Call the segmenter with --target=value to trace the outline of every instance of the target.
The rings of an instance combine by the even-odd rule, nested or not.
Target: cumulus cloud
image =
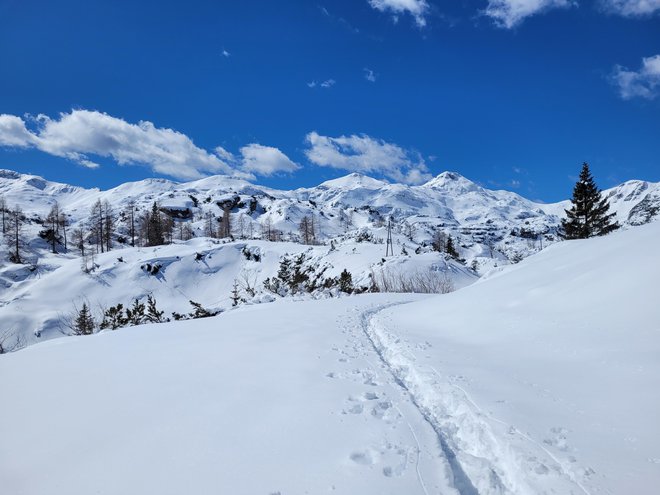
[[[166,128],[157,128],[152,122],[144,121],[133,124],[101,112],[84,110],[74,110],[69,113],[62,113],[57,120],[41,114],[34,119],[36,130],[28,130],[24,119],[16,116],[0,115],[1,122],[9,124],[0,126],[0,142],[5,146],[32,147],[52,155],[72,160],[85,167],[94,168],[99,166],[90,159],[90,155],[114,159],[119,165],[146,165],[156,172],[183,179],[198,178],[210,173],[237,174],[234,170],[218,156],[198,147],[185,134]]]
[[[413,184],[419,184],[427,181],[432,177],[421,156],[417,153],[407,151],[397,145],[365,135],[340,136],[336,138],[320,135],[316,132],[311,132],[306,137],[306,141],[309,147],[305,152],[308,159],[315,165],[363,173],[378,173],[395,181]]]
[[[11,147],[18,147],[22,148],[29,147],[34,145],[34,137],[26,127],[24,120],[17,116],[6,114],[0,114],[0,146]]]
[[[615,67],[614,72],[611,77],[612,82],[617,88],[621,97],[626,100],[637,98],[653,99],[660,94],[660,54],[655,56],[643,58],[641,68],[636,71],[619,66]]]
[[[373,70],[367,69],[369,68],[364,68],[364,75],[366,80],[370,82],[375,82],[376,80],[376,76]]]
[[[601,5],[604,11],[628,17],[641,17],[651,15],[660,10],[660,0],[601,0]]]
[[[242,148],[242,159],[237,159],[233,154],[221,147],[217,147],[213,152],[197,147],[188,136],[172,129],[156,127],[153,123],[144,120],[134,124],[101,112],[85,110],[74,110],[69,113],[62,113],[56,120],[44,115],[24,119],[14,115],[0,114],[0,146],[16,148],[34,148],[46,153],[71,160],[87,168],[100,167],[91,157],[110,158],[120,165],[139,165],[148,166],[155,172],[180,179],[196,179],[212,174],[226,174],[250,179],[254,178],[254,174],[269,175],[277,172],[297,170],[298,165],[292,162],[279,150],[254,144]]]
[[[426,24],[426,19],[429,9],[429,5],[426,0],[368,0],[371,7],[382,12],[392,13],[396,22],[398,20],[398,16],[407,13],[411,14],[415,20],[416,24],[420,27],[424,27]]]
[[[299,165],[288,158],[283,152],[276,148],[253,143],[243,147],[240,150],[242,157],[241,166],[242,170],[264,176],[270,176],[279,173],[290,173],[300,169]]]
[[[491,17],[498,26],[504,28],[511,29],[517,26],[526,18],[555,8],[567,8],[577,4],[574,0],[488,0],[488,5],[484,11],[485,15]]]

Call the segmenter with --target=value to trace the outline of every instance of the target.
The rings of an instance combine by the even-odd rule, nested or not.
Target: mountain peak
[[[335,189],[355,189],[359,188],[370,189],[378,189],[388,184],[387,182],[370,177],[360,173],[353,172],[345,176],[323,182],[320,186],[323,187]]]
[[[0,169],[0,179],[9,179],[13,180],[20,179],[23,175],[19,173],[11,170],[5,169]]]
[[[457,172],[450,171],[446,171],[441,173],[423,185],[423,187],[429,187],[437,189],[444,189],[465,192],[474,191],[482,189],[474,183]]]

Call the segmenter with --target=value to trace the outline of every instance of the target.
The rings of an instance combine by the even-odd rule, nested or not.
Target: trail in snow
[[[510,438],[499,436],[490,428],[489,419],[461,388],[445,379],[433,366],[417,365],[414,353],[395,336],[385,331],[377,320],[380,312],[403,303],[397,303],[361,312],[355,323],[361,334],[351,333],[351,337],[367,344],[363,348],[364,357],[369,363],[369,355],[375,356],[380,364],[379,368],[389,376],[389,382],[397,386],[413,407],[413,411],[430,427],[436,436],[438,455],[443,458],[450,485],[459,495],[491,495],[552,493],[559,490],[563,493],[589,494],[567,467],[535,442],[530,442],[527,436],[511,427],[506,431],[510,435],[515,434],[531,445],[521,451],[518,444],[515,449],[509,444]],[[549,470],[539,467],[546,465],[538,461],[538,450],[546,454],[553,468]],[[420,484],[424,487],[424,474],[418,469]],[[537,478],[540,471],[544,474],[540,482]],[[424,371],[424,367],[432,369],[432,374]],[[408,421],[413,437],[415,433]]]

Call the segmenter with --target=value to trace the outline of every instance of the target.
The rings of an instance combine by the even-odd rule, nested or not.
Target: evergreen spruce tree
[[[88,306],[87,303],[83,303],[82,308],[78,311],[73,324],[73,332],[77,335],[89,335],[93,333],[95,327],[95,323]]]
[[[193,311],[188,314],[189,318],[194,319],[205,318],[214,316],[219,313],[216,311],[210,311],[202,306],[200,303],[190,300],[189,301],[190,305],[193,307]]]
[[[115,306],[111,307],[105,311],[103,319],[100,325],[100,329],[108,329],[115,330],[122,327],[127,325],[128,319],[124,315],[124,309],[121,303]]]
[[[452,238],[451,235],[448,235],[445,247],[445,252],[451,257],[458,260],[459,256],[459,254],[456,249]]]
[[[144,303],[140,303],[140,301],[136,298],[133,303],[132,307],[126,309],[126,318],[129,325],[134,326],[140,325],[144,323],[145,319],[145,307]]]
[[[233,307],[237,306],[241,301],[241,299],[238,282],[235,278],[233,285],[230,297],[232,304]]]
[[[154,202],[152,206],[151,212],[148,217],[147,246],[153,246],[161,245],[165,244],[162,219],[158,204]]]
[[[345,268],[341,273],[339,279],[339,286],[341,291],[347,293],[352,293],[354,289],[353,287],[352,274]]]
[[[154,299],[150,294],[147,298],[146,311],[145,319],[149,322],[154,323],[162,323],[168,320],[164,317],[164,311],[159,311],[156,304],[155,297]]]
[[[573,194],[571,199],[572,205],[569,210],[565,210],[567,218],[562,220],[561,231],[562,237],[566,239],[581,239],[608,234],[619,227],[614,219],[615,213],[607,213],[610,206],[606,198],[602,197],[601,191],[597,187],[586,162],[584,162],[578,181],[574,187]]]

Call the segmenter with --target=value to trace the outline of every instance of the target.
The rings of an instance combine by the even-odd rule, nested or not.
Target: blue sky
[[[454,170],[488,187],[509,189],[536,200],[553,201],[568,198],[582,161],[588,161],[600,186],[606,188],[631,178],[660,181],[660,0],[466,0],[198,1],[39,1],[1,0],[0,9],[0,166],[80,185],[107,188],[129,180],[160,176],[183,180],[214,173],[234,173],[277,188],[306,187],[355,170],[398,182],[419,183],[445,170]]]

